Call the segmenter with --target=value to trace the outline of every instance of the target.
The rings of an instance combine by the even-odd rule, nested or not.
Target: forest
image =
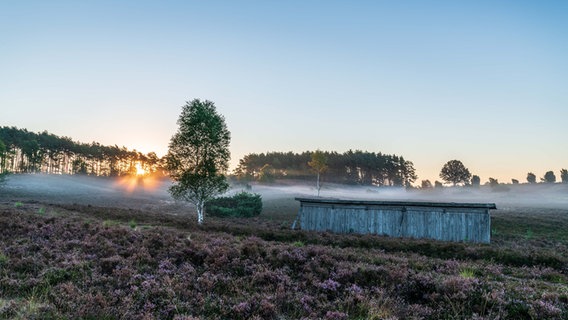
[[[85,143],[77,142],[70,138],[57,136],[46,131],[36,133],[14,127],[2,126],[0,130],[0,172],[62,174],[85,174],[99,176],[119,176],[136,173],[136,168],[140,166],[146,173],[162,172],[166,157],[160,158],[153,152],[146,154],[123,147],[103,145],[97,142]],[[350,150],[343,153],[323,151],[326,161],[326,170],[322,180],[329,182],[348,184],[388,186],[410,186],[417,178],[413,163],[400,156],[357,150]],[[237,179],[247,181],[271,182],[276,179],[297,179],[302,180],[313,179],[314,173],[308,164],[313,152],[306,151],[301,153],[285,152],[251,153],[242,158],[233,173]]]
[[[36,133],[14,127],[2,126],[0,130],[0,173],[6,172],[17,173],[75,174],[86,174],[98,176],[120,176],[135,173],[138,167],[147,172],[155,172],[161,167],[161,159],[153,152],[144,154],[135,150],[129,150],[125,147],[111,146],[104,146],[97,142],[87,143],[77,142],[68,137],[62,137],[46,132]]]
[[[363,185],[392,186],[410,186],[417,178],[413,163],[400,156],[358,150],[354,151],[350,150],[343,153],[323,151],[327,167],[323,179],[328,182]],[[246,180],[270,181],[274,179],[313,179],[314,173],[308,164],[311,159],[312,151],[306,151],[301,153],[283,152],[254,153],[246,155],[240,162],[234,173],[238,178]]]

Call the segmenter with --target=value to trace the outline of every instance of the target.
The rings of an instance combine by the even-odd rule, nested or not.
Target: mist
[[[171,183],[168,179],[155,179],[151,177],[144,179],[139,179],[135,177],[122,177],[116,178],[75,175],[20,174],[9,175],[6,185],[2,189],[3,197],[16,201],[21,198],[32,199],[40,202],[56,204],[75,204],[110,207],[117,207],[137,209],[149,209],[158,206],[171,205],[173,202],[167,190]]]
[[[496,187],[486,186],[481,186],[477,188],[469,187],[449,187],[424,190],[393,187],[348,186],[335,184],[324,184],[319,195],[324,198],[350,199],[384,201],[421,201],[444,202],[487,203],[495,203],[498,208],[519,207],[564,209],[568,209],[568,184],[538,184],[500,185]],[[301,185],[253,185],[251,191],[261,194],[266,201],[284,197],[317,197],[317,190],[314,186],[303,184]]]
[[[11,175],[2,190],[2,201],[16,201],[20,198],[30,198],[40,202],[58,204],[73,204],[140,209],[159,209],[164,212],[187,212],[189,204],[174,201],[167,190],[172,183],[167,177],[159,179],[150,177],[142,178],[127,177],[115,178],[72,175],[19,174]],[[568,209],[568,184],[537,184],[499,185],[496,189],[489,186],[471,187],[452,187],[425,190],[415,189],[408,190],[396,187],[350,186],[324,183],[319,196],[329,198],[386,201],[392,200],[405,201],[457,202],[476,203],[495,203],[498,209],[517,208],[523,207],[530,208]],[[300,204],[293,199],[297,197],[317,197],[316,185],[307,181],[295,182],[287,181],[281,184],[251,184],[250,188],[235,183],[226,194],[233,194],[242,190],[261,194],[264,204],[287,203],[282,210],[291,210]]]

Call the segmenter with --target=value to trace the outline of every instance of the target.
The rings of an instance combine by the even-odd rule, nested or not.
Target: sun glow
[[[146,170],[144,170],[144,169],[140,163],[137,163],[135,167],[136,169],[136,175],[141,176],[146,174]]]
[[[161,185],[161,181],[152,173],[152,170],[146,170],[141,163],[137,162],[134,166],[131,174],[120,177],[117,181],[117,185],[121,188],[128,194],[134,194],[138,193],[151,192]]]

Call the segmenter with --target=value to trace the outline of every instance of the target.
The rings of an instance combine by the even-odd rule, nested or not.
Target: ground
[[[0,192],[0,318],[181,319],[440,319],[568,319],[568,185],[514,185],[477,189],[451,188],[426,192],[406,191],[394,188],[350,187],[324,184],[321,196],[381,200],[425,200],[496,203],[498,210],[492,211],[492,244],[449,243],[430,240],[402,239],[368,235],[340,235],[289,230],[300,206],[293,197],[316,196],[315,186],[287,182],[270,185],[252,185],[252,192],[262,193],[264,210],[260,217],[249,219],[222,219],[206,217],[205,226],[197,226],[194,209],[188,204],[174,202],[167,193],[168,180],[117,179],[71,176],[13,175]],[[235,185],[232,193],[245,188]]]

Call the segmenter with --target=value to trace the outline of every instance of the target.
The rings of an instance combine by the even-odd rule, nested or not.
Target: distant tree
[[[548,173],[547,171],[542,179],[541,177],[541,181],[547,183],[555,183],[556,181],[556,177],[553,172],[554,171],[548,171]]]
[[[0,138],[0,172],[4,172],[5,167],[6,151],[6,147],[3,141]]]
[[[167,156],[167,168],[174,183],[169,190],[173,198],[190,202],[196,206],[198,217],[198,223],[202,224],[204,220],[204,206],[207,201],[226,191],[229,187],[225,175],[230,157],[229,147],[230,139],[230,133],[226,126],[224,117],[217,113],[214,103],[208,100],[202,101],[198,99],[194,99],[183,106],[177,123],[179,127],[177,132],[172,136]]]
[[[560,172],[561,179],[562,183],[568,183],[568,170],[566,169],[561,169]]]
[[[421,188],[424,189],[432,189],[433,187],[432,182],[431,184],[430,180],[422,180],[421,183]]]
[[[454,186],[460,183],[468,184],[471,177],[469,170],[465,167],[461,161],[457,160],[451,160],[446,163],[443,167],[440,173],[440,178],[449,183],[453,183]]]
[[[327,162],[327,158],[323,152],[319,150],[314,151],[311,156],[311,161],[308,162],[308,164],[317,175],[317,181],[316,185],[317,189],[317,194],[319,198],[320,195],[320,188],[321,190],[320,178],[321,174],[327,170],[328,168]]]
[[[536,183],[536,175],[534,173],[530,172],[527,174],[527,178],[526,178],[528,183],[532,184]]]
[[[515,179],[512,179],[512,184],[519,184],[519,180]]]
[[[405,187],[410,188],[412,187],[412,183],[418,179],[418,177],[414,168],[413,162],[404,160],[404,159],[401,155],[400,160],[400,170],[401,180],[402,180]]]
[[[488,183],[490,186],[494,187],[499,185],[498,179],[493,179],[495,178],[490,177]]]
[[[153,167],[158,168],[161,161],[150,155],[145,155],[135,150],[129,151],[126,147],[110,146],[104,146],[96,142],[88,143],[75,142],[69,137],[59,137],[46,131],[39,133],[30,132],[25,129],[20,129],[13,127],[0,127],[0,139],[4,142],[6,149],[4,153],[0,155],[0,173],[7,170],[17,173],[29,172],[34,173],[39,172],[61,174],[74,174],[78,173],[101,176],[119,176],[124,175],[131,171],[137,164],[150,172],[154,172]]]
[[[434,184],[435,188],[443,188],[443,184],[441,182],[437,181],[436,180]]]
[[[333,151],[321,151],[327,159],[326,181],[349,184],[388,186],[407,186],[413,183],[417,178],[413,163],[400,156],[357,150],[350,150],[341,154]],[[313,179],[313,170],[308,164],[311,160],[313,151],[306,151],[301,153],[285,152],[272,152],[256,154],[247,154],[240,160],[234,174],[241,179],[259,179],[260,171],[264,165],[269,164],[273,168],[275,177],[289,179]]]
[[[260,169],[259,176],[259,180],[260,182],[269,183],[273,182],[275,179],[275,170],[270,164],[266,164]]]
[[[1,139],[0,142],[0,186],[1,186],[5,183],[6,179],[7,171],[5,168],[6,156],[6,149],[5,145]]]
[[[473,175],[471,179],[471,182],[472,186],[477,187],[481,186],[480,185],[480,181],[481,181],[479,176],[477,175]]]
[[[501,192],[506,192],[510,190],[510,188],[505,185],[499,183],[498,179],[493,178],[489,178],[489,180],[487,184],[491,187],[492,191]]]

